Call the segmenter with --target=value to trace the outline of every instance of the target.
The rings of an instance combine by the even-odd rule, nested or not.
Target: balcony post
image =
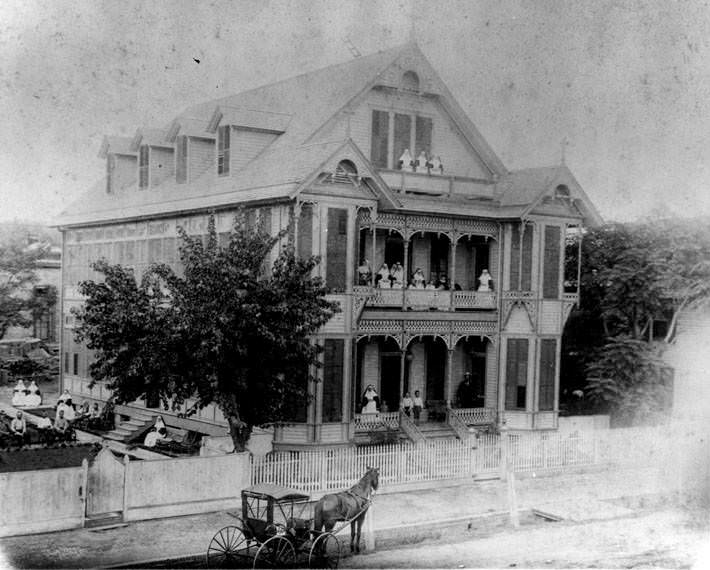
[[[447,375],[446,388],[445,393],[445,397],[447,408],[452,408],[452,397],[453,375],[453,356],[455,347],[450,347],[452,348],[448,348]]]
[[[450,265],[451,269],[450,274],[450,281],[449,285],[450,289],[450,309],[451,311],[455,310],[454,295],[454,287],[456,276],[456,258],[457,238],[455,234],[451,237],[450,248],[450,254],[451,260]]]
[[[400,408],[399,404],[404,396],[404,383],[405,377],[406,355],[407,350],[405,346],[401,351],[400,369],[399,397],[399,401],[397,402],[398,408]]]
[[[371,277],[371,286],[374,288],[376,284],[375,279],[376,272],[379,271],[375,257],[376,253],[376,226],[374,220],[372,220],[371,223],[372,238]],[[371,212],[371,216],[373,215]]]
[[[403,272],[402,299],[402,309],[406,310],[407,301],[406,294],[408,282],[409,269],[408,264],[408,258],[409,240],[405,239],[403,243],[404,247]]]

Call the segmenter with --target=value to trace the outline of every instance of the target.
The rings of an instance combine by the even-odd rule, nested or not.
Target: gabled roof
[[[138,150],[139,146],[144,145],[171,147],[173,143],[166,140],[167,129],[155,128],[148,128],[144,127],[137,130],[132,140],[131,145],[133,152]]]
[[[207,132],[208,123],[206,120],[187,117],[181,117],[174,120],[168,128],[166,132],[166,141],[173,143],[178,135],[185,135],[210,139],[214,139],[214,133]]]
[[[600,215],[567,166],[563,164],[556,166],[524,169],[510,172],[499,179],[496,185],[495,196],[502,208],[515,208],[520,209],[520,217],[527,217],[541,202],[547,196],[553,196],[557,187],[563,185],[569,189],[571,202],[574,206],[590,225],[600,225],[604,222]]]
[[[239,127],[278,133],[282,133],[286,131],[293,115],[285,113],[278,113],[220,105],[215,110],[207,128],[210,132],[214,133],[219,125],[229,125]]]
[[[132,137],[113,136],[104,136],[98,155],[99,158],[106,158],[109,153],[122,154],[135,154],[135,151],[131,147],[133,139]]]

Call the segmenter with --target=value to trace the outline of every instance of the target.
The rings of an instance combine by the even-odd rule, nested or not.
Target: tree
[[[0,244],[0,339],[2,339],[9,328],[13,326],[25,327],[32,323],[24,313],[28,307],[29,286],[36,281],[35,269],[36,263],[42,253],[41,249],[29,251],[19,240],[14,239]]]
[[[323,280],[312,276],[318,258],[298,259],[290,246],[281,250],[270,272],[265,271],[269,253],[287,232],[272,237],[262,228],[249,228],[244,215],[238,215],[224,245],[220,247],[213,216],[209,221],[206,238],[189,236],[180,228],[182,273],[166,265],[155,265],[137,284],[132,270],[100,261],[93,268],[105,276],[103,283],[81,282],[80,289],[87,299],[78,316],[77,338],[95,352],[91,370],[92,382],[105,381],[119,404],[142,398],[158,398],[166,408],[178,409],[188,400],[194,400],[188,415],[209,404],[216,404],[227,420],[236,451],[243,451],[254,426],[290,421],[294,407],[306,407],[308,381],[316,381],[311,371],[318,366],[319,347],[311,338],[338,310],[337,304],[326,301]]]
[[[668,401],[668,372],[660,357],[664,343],[654,343],[653,320],[673,315],[664,342],[672,340],[678,315],[681,310],[707,301],[710,296],[710,233],[706,224],[664,219],[635,224],[610,224],[590,231],[583,237],[580,307],[574,311],[566,326],[563,340],[562,379],[579,378],[569,388],[585,387],[592,403],[621,417],[629,418],[633,408],[635,418],[652,417],[655,409]],[[576,256],[577,242],[572,238],[568,242],[568,259]]]

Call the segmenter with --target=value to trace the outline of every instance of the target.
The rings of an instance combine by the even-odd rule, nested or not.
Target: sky
[[[187,106],[351,59],[347,39],[364,55],[402,44],[413,36],[431,63],[509,170],[559,164],[562,157],[605,219],[624,221],[652,215],[710,215],[710,68],[710,8],[707,2],[660,0],[540,0],[447,1],[431,0],[226,1],[2,0],[0,14],[0,220],[21,219],[49,222],[81,193],[103,177],[106,163],[97,157],[104,134],[133,135],[139,126],[164,126]]]

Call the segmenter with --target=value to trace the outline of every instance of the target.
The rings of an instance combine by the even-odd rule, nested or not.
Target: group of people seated
[[[407,147],[399,158],[398,163],[398,169],[408,172],[415,172],[431,174],[444,174],[444,167],[439,155],[428,155],[423,149],[415,160]]]
[[[397,289],[405,289],[404,274],[404,268],[400,262],[395,262],[390,266],[383,262],[375,277],[375,284],[376,288]],[[445,273],[438,274],[434,273],[429,281],[427,281],[423,270],[417,266],[407,283],[406,289],[450,290],[450,283]],[[369,261],[365,258],[358,268],[359,285],[370,285],[372,275]],[[478,284],[477,292],[488,292],[493,290],[492,278],[487,269],[483,269],[477,280]],[[455,282],[453,290],[463,290],[459,284]]]
[[[33,379],[27,387],[21,378],[17,383],[13,391],[12,404],[15,407],[39,407],[42,403],[42,397],[39,388]]]

